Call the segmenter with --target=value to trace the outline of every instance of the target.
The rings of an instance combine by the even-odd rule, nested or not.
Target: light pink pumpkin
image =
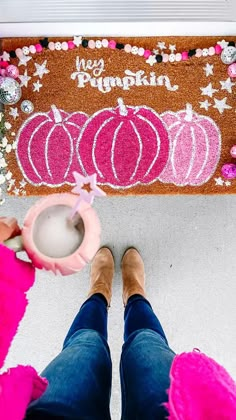
[[[171,144],[171,148],[169,160],[165,168],[158,178],[162,183],[172,183],[178,186],[183,186],[190,185],[195,186],[204,184],[211,178],[215,171],[220,158],[221,148],[221,134],[219,129],[215,122],[210,118],[204,115],[200,115],[194,112],[191,105],[187,103],[187,108],[176,113],[169,111],[165,112],[161,116],[167,127],[169,132],[169,137]]]
[[[167,131],[159,116],[153,109],[143,106],[136,107],[130,106],[125,106],[121,97],[118,101],[118,107],[103,109],[91,116],[86,123],[81,131],[77,147],[77,154],[80,165],[82,167],[84,174],[90,174],[97,173],[97,179],[100,184],[107,184],[116,188],[121,187],[125,188],[133,186],[137,184],[147,184],[156,180],[166,164],[169,154],[169,141]]]
[[[29,182],[35,185],[59,186],[67,183],[74,184],[73,171],[81,172],[75,153],[75,146],[82,127],[88,118],[87,115],[81,112],[75,112],[70,114],[62,110],[58,110],[54,104],[48,113],[39,112],[34,114],[27,119],[19,131],[17,137],[17,147],[16,151],[18,160],[24,176]]]

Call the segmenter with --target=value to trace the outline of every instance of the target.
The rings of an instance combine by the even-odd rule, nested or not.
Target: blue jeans
[[[107,304],[105,298],[100,294],[95,294],[85,301],[75,319],[65,339],[62,351],[46,368],[41,374],[49,380],[49,385],[43,396],[31,404],[28,409],[26,419],[46,419],[111,420],[109,405],[111,392],[112,366],[109,348],[107,342]],[[175,354],[169,347],[163,330],[159,321],[153,311],[149,302],[143,297],[139,295],[134,295],[129,298],[124,315],[125,326],[124,331],[124,344],[122,350],[120,365],[121,388],[122,394],[122,420],[148,420],[165,419],[168,414],[162,404],[168,400],[167,393],[170,384],[169,375],[171,365]]]

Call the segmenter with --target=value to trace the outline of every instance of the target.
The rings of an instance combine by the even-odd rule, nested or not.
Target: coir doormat
[[[236,142],[236,80],[228,74],[228,65],[222,61],[221,52],[228,46],[234,47],[235,38],[209,37],[154,37],[102,39],[86,39],[78,36],[70,39],[42,39],[24,38],[2,40],[3,59],[19,67],[19,78],[22,88],[22,97],[17,104],[5,107],[6,133],[1,147],[6,149],[5,157],[8,171],[8,193],[18,195],[41,195],[70,190],[74,182],[73,171],[88,175],[96,173],[99,183],[107,194],[114,195],[161,194],[215,194],[236,193],[236,181],[223,179],[221,169],[224,164],[232,161],[229,150]]]

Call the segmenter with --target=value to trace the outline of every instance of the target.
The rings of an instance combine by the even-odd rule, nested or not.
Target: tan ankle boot
[[[108,306],[110,306],[111,299],[112,293],[112,283],[114,272],[114,259],[112,253],[109,248],[103,247],[97,253],[94,258],[91,266],[90,279],[90,289],[88,297],[96,293],[100,293],[106,298]]]
[[[123,288],[123,300],[125,307],[129,297],[135,294],[139,294],[145,297],[145,279],[144,264],[141,256],[136,249],[130,247],[125,253],[122,259],[121,268],[122,268]]]

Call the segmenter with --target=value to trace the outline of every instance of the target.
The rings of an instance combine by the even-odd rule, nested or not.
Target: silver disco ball
[[[12,105],[16,103],[20,100],[22,93],[21,88],[19,84],[15,79],[8,77],[0,77],[0,102],[5,105]]]

